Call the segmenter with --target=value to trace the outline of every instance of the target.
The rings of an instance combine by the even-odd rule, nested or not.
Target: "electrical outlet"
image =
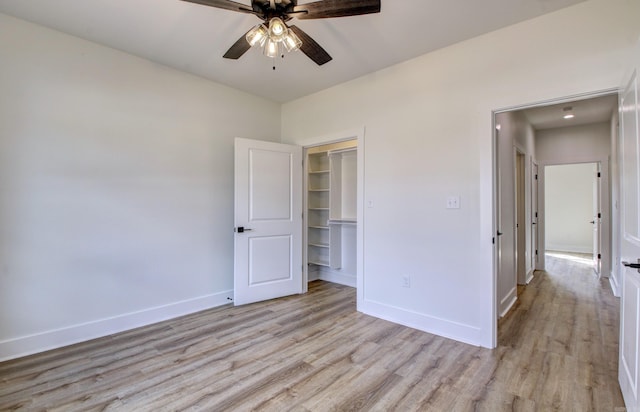
[[[409,288],[411,287],[411,281],[410,276],[406,275],[402,276],[402,287]]]

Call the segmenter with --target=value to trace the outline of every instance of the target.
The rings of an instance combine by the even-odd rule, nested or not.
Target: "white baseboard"
[[[534,276],[535,269],[531,269],[527,275],[526,277],[525,284],[528,284],[533,280]]]
[[[234,292],[231,290],[146,309],[117,316],[93,321],[31,335],[0,341],[0,361],[12,359],[50,350],[136,328],[204,310],[230,303]]]
[[[499,316],[504,317],[517,301],[517,287],[515,287],[501,300],[500,305]]]
[[[330,282],[352,287],[356,287],[356,283],[357,279],[355,276],[343,274],[328,270],[321,269],[319,273],[319,279]]]
[[[587,245],[562,244],[561,244],[546,243],[546,251],[551,252],[555,251],[560,252],[578,253],[593,254],[593,247],[591,244]]]
[[[609,276],[609,280],[612,291],[614,296],[617,297],[621,297],[620,286],[618,282],[618,280],[613,271],[611,271]]]
[[[444,319],[438,318],[369,300],[358,303],[358,311],[379,318],[395,323],[440,336],[476,346],[481,346],[482,338],[482,330],[476,327]]]

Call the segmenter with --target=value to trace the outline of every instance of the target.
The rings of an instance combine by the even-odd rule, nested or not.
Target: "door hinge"
[[[535,212],[535,216],[537,219],[538,215],[538,212]]]
[[[598,213],[598,218],[601,218],[601,213]]]
[[[495,244],[495,237],[493,237],[492,240],[492,244],[496,245]]]
[[[601,172],[598,172],[597,175],[598,178],[601,178]]]
[[[538,256],[538,250],[536,250],[535,253],[536,256]]]
[[[597,258],[600,259],[602,258],[600,253],[599,255],[598,253]]]

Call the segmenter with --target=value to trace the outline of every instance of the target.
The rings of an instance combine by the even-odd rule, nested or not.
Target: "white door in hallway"
[[[235,213],[234,304],[238,305],[280,297],[303,292],[302,273],[302,147],[238,138],[235,142]]]
[[[638,91],[638,71],[640,67],[640,42],[635,52],[636,60],[633,65],[634,70],[629,81],[622,87],[620,99],[620,127],[621,151],[620,156],[622,213],[621,214],[622,235],[621,244],[621,259],[629,263],[638,264],[640,257],[640,204],[639,200],[640,188],[640,150]],[[619,354],[619,381],[626,406],[629,411],[640,411],[640,386],[639,381],[640,363],[639,340],[640,328],[640,274],[637,268],[619,266],[621,273],[622,293],[621,304]],[[620,265],[619,261],[614,264]]]

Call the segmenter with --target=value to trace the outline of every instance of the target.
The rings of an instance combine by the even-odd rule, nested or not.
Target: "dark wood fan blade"
[[[244,4],[229,0],[181,0],[184,1],[204,5],[222,9],[254,14],[255,12]]]
[[[322,65],[332,60],[332,57],[314,40],[306,33],[296,26],[290,26],[289,28],[299,37],[302,42],[301,51],[316,63],[319,65]]]
[[[227,51],[223,56],[224,58],[231,59],[239,59],[243,55],[251,48],[250,44],[246,41],[246,33],[234,43]]]
[[[295,15],[299,19],[314,19],[340,17],[352,16],[375,13],[379,13],[381,9],[381,0],[322,0],[301,5],[294,6],[294,12],[307,11],[303,14]]]

